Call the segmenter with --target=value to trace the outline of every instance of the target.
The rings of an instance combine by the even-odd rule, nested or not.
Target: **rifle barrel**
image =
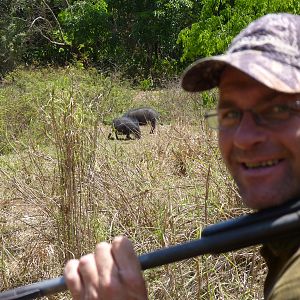
[[[52,279],[50,279],[35,283],[20,287],[0,293],[0,300],[27,300],[34,299],[56,293],[64,291],[67,289],[64,278],[63,276]]]
[[[211,226],[212,231],[208,230],[202,238],[177,245],[164,248],[145,254],[139,256],[139,260],[141,265],[142,270],[148,269],[175,262],[205,254],[218,254],[268,242],[285,237],[300,235],[300,210],[293,211],[293,212],[279,216],[276,214],[267,215],[267,219],[262,218],[259,214],[259,222],[252,222],[251,217],[257,218],[255,213],[250,214],[245,218],[250,217],[249,225],[246,224],[243,217],[241,223],[235,222],[233,227],[230,219],[227,227],[227,221],[222,222],[227,230],[215,231],[214,225],[219,229],[219,223]],[[28,300],[60,292],[67,289],[63,276],[57,278],[46,280],[0,293],[0,300],[15,300],[17,299]]]

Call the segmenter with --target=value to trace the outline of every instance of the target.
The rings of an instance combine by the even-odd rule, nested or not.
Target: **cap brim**
[[[226,66],[232,66],[252,77],[261,83],[275,90],[288,93],[300,93],[300,70],[295,66],[280,62],[263,54],[262,52],[253,50],[247,50],[245,51],[239,52],[216,56],[197,60],[184,71],[181,81],[181,84],[184,90],[192,92],[198,92],[207,90],[218,86],[219,84],[221,74]]]

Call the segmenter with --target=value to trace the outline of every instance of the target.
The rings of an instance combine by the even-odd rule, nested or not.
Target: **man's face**
[[[219,130],[219,145],[224,160],[230,172],[237,184],[241,195],[245,204],[249,207],[255,209],[260,209],[278,205],[283,203],[296,197],[300,197],[300,113],[291,115],[289,119],[274,126],[262,125],[257,125],[251,112],[245,111],[242,116],[239,125],[234,128]],[[280,103],[292,102],[300,99],[300,94],[286,94],[275,91],[265,86],[243,73],[231,67],[227,67],[222,75],[219,87],[220,97],[218,109],[227,108],[240,111],[252,109],[266,105]]]

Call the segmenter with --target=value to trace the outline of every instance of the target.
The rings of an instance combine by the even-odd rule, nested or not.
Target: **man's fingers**
[[[86,255],[78,260],[70,260],[65,267],[65,280],[74,300],[84,299],[93,300],[101,300],[105,299],[114,300],[143,300],[147,299],[147,293],[139,262],[131,243],[126,237],[116,237],[111,244],[105,242],[99,243],[96,247],[95,253]]]
[[[123,288],[121,283],[119,274],[118,269],[111,252],[112,246],[106,242],[102,242],[97,244],[95,252],[95,258],[99,276],[99,289],[101,296],[105,299],[119,299],[118,295],[122,295],[127,292]]]
[[[130,299],[147,299],[147,293],[145,284],[144,279],[141,273],[141,268],[140,263],[131,243],[130,240],[125,237],[116,237],[112,243],[112,255],[118,267],[118,271],[120,279],[123,284],[127,289]]]
[[[120,236],[113,239],[112,244],[112,254],[114,257],[120,271],[125,270],[132,270],[133,272],[137,271],[141,271],[141,267],[138,259],[131,242],[128,238],[123,236]]]
[[[65,267],[64,274],[65,281],[68,288],[69,289],[73,299],[75,300],[79,300],[81,297],[81,292],[83,295],[83,287],[80,276],[79,277],[78,269],[79,261],[74,259],[70,259],[67,263]]]
[[[80,258],[78,268],[81,275],[84,286],[85,292],[85,299],[93,300],[94,299],[99,299],[99,282],[100,280],[95,260],[95,255],[93,254],[89,254]]]

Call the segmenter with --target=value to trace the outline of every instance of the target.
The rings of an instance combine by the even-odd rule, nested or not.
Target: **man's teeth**
[[[264,167],[268,167],[278,164],[279,160],[269,160],[267,161],[260,162],[254,163],[245,163],[245,166],[248,168],[255,168]]]

